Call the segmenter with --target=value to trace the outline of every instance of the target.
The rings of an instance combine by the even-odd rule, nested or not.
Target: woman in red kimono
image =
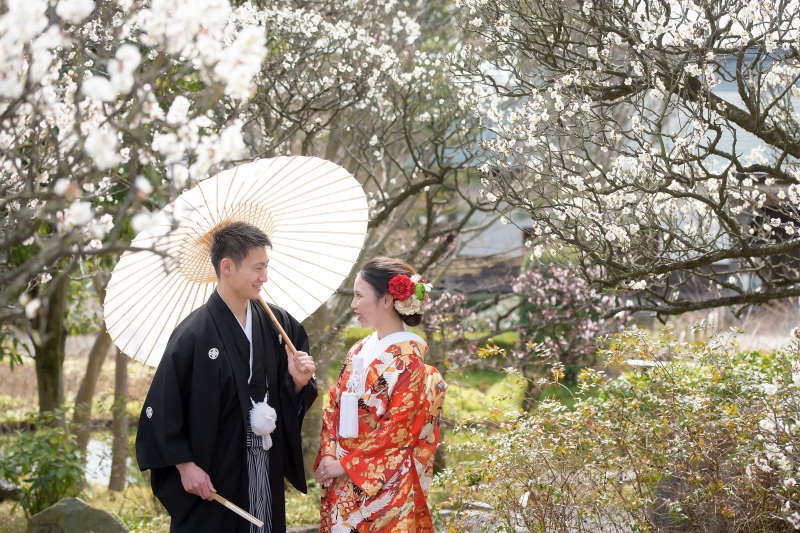
[[[356,343],[349,351],[336,384],[330,392],[330,401],[324,411],[320,448],[315,465],[315,479],[323,486],[320,532],[434,532],[426,498],[432,462],[432,452],[438,443],[438,416],[446,387],[436,371],[423,362],[428,347],[420,337],[405,331],[404,325],[414,326],[420,323],[430,287],[408,263],[380,256],[367,262],[355,280],[352,307],[362,327],[376,329],[373,333]],[[436,385],[431,392],[426,387],[428,381]],[[419,475],[425,478],[424,488]]]

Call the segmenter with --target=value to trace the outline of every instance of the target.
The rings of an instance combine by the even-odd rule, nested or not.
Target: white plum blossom
[[[47,2],[43,0],[12,0],[6,3],[6,12],[0,16],[0,58],[3,62],[3,67],[0,71],[0,97],[6,97],[12,99],[19,98],[23,93],[30,63],[30,57],[25,49],[26,45],[39,37],[47,29],[48,21],[46,16]]]
[[[185,147],[179,140],[177,135],[173,133],[156,133],[153,138],[152,145],[153,150],[160,153],[165,156],[165,164],[180,162],[183,158],[185,153]]]
[[[166,116],[166,119],[169,124],[180,124],[186,122],[190,108],[190,101],[185,97],[179,94],[173,101]]]
[[[66,214],[65,223],[69,227],[83,226],[90,222],[93,218],[94,214],[91,203],[86,201],[75,201],[70,206]]]
[[[134,186],[138,194],[143,197],[147,197],[152,193],[154,189],[151,183],[145,177],[140,175],[135,178],[134,182]]]
[[[253,80],[260,70],[262,62],[267,54],[265,32],[264,28],[257,26],[247,26],[241,31],[236,39],[226,51],[223,57],[216,65],[214,71],[218,78],[226,80],[225,93],[235,98],[245,99],[256,89]]]
[[[117,149],[118,145],[117,136],[109,127],[104,126],[99,128],[91,130],[86,139],[84,146],[85,151],[92,159],[96,167],[103,170],[113,167],[122,160]]]
[[[168,167],[168,176],[170,179],[174,188],[178,190],[184,189],[189,184],[189,169],[185,165],[179,164],[175,164]]]
[[[118,96],[118,92],[109,80],[100,76],[93,76],[82,81],[82,89],[85,94],[90,97],[105,102],[113,102]]]
[[[237,120],[223,129],[219,138],[219,148],[221,153],[225,159],[234,160],[238,159],[245,154],[246,148],[242,132],[243,123]]]
[[[71,184],[69,180],[64,178],[59,178],[54,184],[53,188],[53,192],[59,196],[65,196]]]
[[[495,24],[495,26],[499,34],[503,36],[508,36],[511,32],[511,19],[510,15],[506,13],[499,18]]]
[[[141,62],[141,55],[137,47],[131,44],[127,43],[119,47],[115,54],[115,58],[109,61],[108,67],[108,71],[110,75],[110,83],[117,93],[128,93],[132,88],[134,84],[134,73]]]
[[[796,205],[800,206],[800,185],[796,184],[791,184],[788,189],[789,200]]]
[[[140,233],[150,226],[153,220],[153,214],[148,211],[143,211],[132,216],[130,221],[131,227],[136,234]]]
[[[60,0],[56,6],[56,14],[61,18],[73,24],[79,24],[85,20],[94,10],[96,6],[94,0]]]
[[[99,219],[93,222],[89,227],[90,234],[97,240],[102,241],[108,232],[114,227],[113,218],[110,214],[107,213],[102,215]]]
[[[140,12],[138,23],[151,43],[163,46],[170,54],[177,54],[190,58],[200,56],[201,61],[206,58],[201,56],[203,47],[195,47],[195,39],[202,34],[211,34],[207,36],[212,41],[222,29],[230,13],[230,4],[225,0],[200,0],[193,2],[186,2],[179,0],[153,0],[149,8]],[[213,45],[205,47],[208,52],[215,53]]]

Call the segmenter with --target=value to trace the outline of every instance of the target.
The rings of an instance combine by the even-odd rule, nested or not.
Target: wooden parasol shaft
[[[225,498],[221,496],[216,493],[211,494],[215,500],[240,516],[246,519],[260,528],[264,526],[263,522],[241,508],[231,502]]]
[[[286,344],[289,348],[293,356],[296,356],[297,351],[295,347],[289,337],[284,330],[274,314],[270,308],[266,303],[262,297],[259,297],[259,302],[270,318],[272,322],[284,340]]]

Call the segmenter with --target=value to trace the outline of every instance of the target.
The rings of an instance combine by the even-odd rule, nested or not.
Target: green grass
[[[462,422],[471,419],[487,420],[493,422],[500,422],[519,409],[522,398],[522,384],[519,377],[508,373],[480,370],[447,375],[445,379],[448,385],[443,414],[444,419],[453,423]]]
[[[508,349],[518,343],[519,339],[519,332],[510,331],[509,332],[505,332],[490,338],[487,342],[487,344],[495,344],[502,348]],[[481,336],[484,334],[480,334]]]
[[[290,487],[286,492],[286,510],[287,526],[290,527],[315,524],[319,524],[319,506],[321,491],[321,486],[311,479],[308,484],[308,494],[303,494]]]
[[[25,533],[27,526],[27,519],[21,507],[13,502],[2,502],[0,505],[0,533]]]

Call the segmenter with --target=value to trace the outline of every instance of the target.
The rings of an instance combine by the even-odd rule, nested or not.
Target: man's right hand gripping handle
[[[206,500],[213,500],[213,494],[216,492],[207,473],[193,462],[188,462],[176,465],[181,477],[182,484],[185,491],[198,496]]]

